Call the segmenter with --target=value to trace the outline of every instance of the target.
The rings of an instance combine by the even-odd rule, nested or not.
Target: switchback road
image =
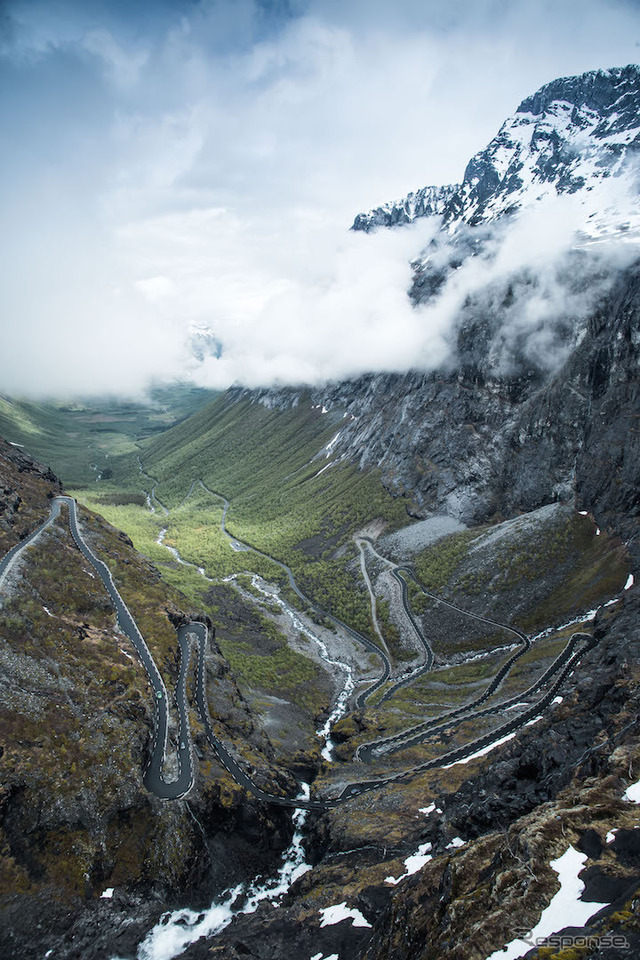
[[[59,515],[61,506],[67,506],[69,527],[75,544],[97,573],[113,603],[119,625],[133,645],[146,671],[150,683],[154,706],[153,736],[151,758],[143,777],[146,788],[164,801],[185,797],[194,785],[193,747],[187,709],[187,679],[193,643],[198,646],[196,696],[196,703],[208,742],[225,768],[238,783],[264,802],[300,809],[327,810],[366,792],[394,783],[405,782],[421,772],[461,761],[488,747],[537,718],[553,699],[557,690],[583,654],[595,646],[595,640],[587,634],[575,634],[561,655],[524,695],[530,694],[550,680],[554,681],[542,698],[519,715],[481,738],[402,772],[347,785],[339,796],[306,800],[277,796],[261,788],[235,759],[227,746],[216,736],[210,720],[206,690],[206,652],[208,641],[208,627],[202,622],[191,622],[178,628],[178,641],[181,654],[176,696],[179,724],[178,731],[177,774],[172,780],[163,775],[167,748],[169,713],[166,687],[151,653],[128,608],[115,585],[108,566],[94,554],[81,533],[75,500],[67,495],[52,499],[50,516],[26,538],[10,550],[0,562],[0,591],[10,570],[22,554]],[[357,707],[362,707],[367,698],[389,678],[391,667],[389,659],[377,646],[310,600],[299,590],[290,567],[228,534],[224,524],[229,503],[218,494],[207,491],[225,502],[222,529],[240,549],[253,550],[280,566],[296,594],[322,616],[330,618],[356,640],[382,658],[384,666],[383,675],[356,700]],[[394,749],[420,742],[434,730],[433,720],[378,743],[367,745],[372,755],[385,744]],[[497,687],[510,665],[523,651],[519,651],[501,669],[488,689]],[[508,707],[509,702],[480,712],[477,716]],[[477,705],[481,704],[490,694],[486,690]],[[458,711],[452,711],[445,719],[450,722]],[[517,630],[512,631],[528,643],[528,639]],[[398,568],[403,573],[412,575],[410,571]],[[474,704],[468,704],[464,709],[468,711]]]

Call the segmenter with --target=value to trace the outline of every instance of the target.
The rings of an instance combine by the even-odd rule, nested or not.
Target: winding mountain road
[[[95,555],[80,531],[75,499],[63,495],[52,499],[49,517],[26,538],[11,549],[0,562],[0,592],[10,570],[24,552],[58,517],[63,504],[68,510],[68,523],[75,544],[96,572],[112,601],[120,628],[131,641],[146,671],[153,695],[154,716],[151,758],[142,778],[146,788],[163,801],[185,798],[194,785],[193,745],[189,723],[186,688],[193,644],[198,646],[196,693],[196,704],[207,739],[223,766],[237,782],[262,801],[292,808],[325,811],[364,793],[394,783],[405,782],[423,771],[462,761],[516,731],[540,715],[552,700],[563,681],[583,655],[596,644],[594,638],[586,634],[574,634],[564,651],[548,669],[520,698],[529,695],[549,681],[554,681],[542,698],[516,717],[477,740],[399,773],[348,784],[337,797],[308,800],[278,796],[265,791],[242,767],[214,732],[209,714],[206,686],[206,654],[209,633],[206,624],[194,621],[179,627],[180,667],[175,696],[178,714],[177,776],[170,778],[162,773],[166,762],[169,719],[169,705],[166,687],[151,653],[118,589],[106,564]],[[515,701],[508,701],[471,714],[472,707],[481,705],[495,691],[515,660],[527,649],[530,642],[526,636],[513,628],[508,627],[526,646],[507,661],[482,696],[470,704],[389,738],[361,747],[370,761],[378,753],[394,751],[420,742],[443,725],[448,726],[461,713],[479,717],[508,708]],[[366,648],[380,657],[384,667],[382,676],[356,699],[356,707],[362,708],[367,699],[389,679],[392,664],[384,651],[304,595],[297,585],[291,569],[286,565],[229,534],[225,525],[229,503],[223,496],[210,490],[198,481],[208,493],[224,502],[222,529],[236,549],[251,550],[277,564],[285,573],[295,594],[322,616],[330,619]],[[433,661],[431,649],[424,639],[429,667]],[[470,614],[477,620],[503,627],[489,619]],[[409,569],[396,567],[398,574],[413,575]],[[405,581],[402,599],[409,613]],[[437,602],[459,609],[446,601],[433,597]]]

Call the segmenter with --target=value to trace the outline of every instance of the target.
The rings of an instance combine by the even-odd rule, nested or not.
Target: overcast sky
[[[424,185],[458,182],[470,157],[487,144],[522,99],[553,78],[640,60],[640,4],[627,0],[218,0],[139,3],[87,0],[6,0],[0,7],[0,201],[2,210],[0,392],[12,393],[136,392],[151,378],[179,376],[188,362],[184,331],[194,324],[211,328],[221,345],[222,357],[197,373],[211,384],[312,381],[371,368],[410,366],[411,332],[419,321],[405,299],[410,279],[409,261],[429,237],[430,225],[368,237],[347,232],[355,214]],[[434,328],[430,356],[437,359],[441,331]]]

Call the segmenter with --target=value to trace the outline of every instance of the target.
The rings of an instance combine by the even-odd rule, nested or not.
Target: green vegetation
[[[451,534],[418,554],[415,559],[415,570],[420,583],[429,591],[436,591],[446,585],[453,579],[457,569],[467,552],[470,542],[478,536],[478,530],[472,530]]]
[[[166,576],[192,596],[195,588],[202,597],[203,581],[171,559],[166,548],[156,542],[161,529],[165,528],[164,545],[177,548],[183,559],[205,570],[208,577],[219,579],[248,569],[279,583],[288,597],[286,579],[280,568],[252,551],[235,552],[221,530],[222,502],[216,492],[232,501],[225,523],[231,534],[291,566],[300,588],[318,604],[374,639],[368,596],[359,576],[351,534],[371,520],[381,516],[393,530],[408,520],[405,506],[385,491],[376,472],[364,473],[349,465],[333,463],[324,448],[341,426],[342,419],[316,411],[305,401],[292,410],[273,410],[245,400],[230,405],[227,397],[221,397],[180,425],[142,443],[138,454],[113,460],[113,477],[77,493],[79,497],[129,534],[137,548],[158,563]],[[157,498],[171,508],[169,518],[136,503],[136,494],[149,494],[154,487]],[[202,480],[210,492],[192,481]],[[299,606],[299,598],[289,597]]]
[[[111,476],[111,459],[136,451],[138,439],[163,430],[194,412],[214,396],[213,392],[186,385],[177,385],[151,390],[148,401],[88,400],[81,402],[37,402],[0,396],[0,436],[26,449],[29,453],[51,467],[66,485],[92,484],[101,473],[105,477]]]
[[[55,816],[39,824],[41,799],[54,797],[60,810],[88,805],[99,823],[108,824],[123,788],[143,807],[146,799],[141,787],[142,746],[147,740],[151,720],[147,676],[126,640],[117,634],[111,605],[98,581],[88,573],[86,562],[74,546],[62,517],[24,556],[22,579],[0,609],[0,654],[8,679],[8,692],[0,704],[3,750],[0,760],[0,780],[11,794],[19,783],[21,799],[17,806],[30,829],[25,828],[24,868],[8,854],[1,859],[0,890],[14,892],[13,883],[19,880],[19,889],[29,890],[42,881],[55,885],[59,895],[84,892],[84,874],[95,874],[101,842],[100,833],[55,828]],[[170,683],[169,634],[176,635],[166,616],[167,588],[149,581],[148,563],[136,557],[116,533],[85,516],[81,517],[93,539],[108,556],[116,557],[120,588],[147,633],[149,645]],[[129,881],[142,873],[139,863],[134,874],[126,876]],[[26,690],[19,679],[30,676]]]
[[[410,646],[408,647],[403,644],[399,630],[391,618],[389,605],[388,601],[382,598],[377,598],[376,602],[377,616],[381,631],[385,639],[389,651],[393,658],[399,663],[409,661],[416,657],[416,650]]]
[[[416,576],[425,588],[457,603],[465,608],[517,626],[530,634],[589,610],[622,590],[628,571],[628,557],[623,545],[603,531],[597,536],[592,520],[567,508],[559,508],[557,512],[536,522],[526,522],[485,546],[483,537],[490,529],[485,527],[453,534],[423,551],[415,559]],[[430,607],[427,598],[421,598],[417,587],[409,583],[409,595],[414,611],[423,614]]]
[[[267,691],[272,695],[278,696],[292,701],[301,707],[309,707],[310,686],[320,681],[323,675],[322,669],[310,660],[292,650],[283,639],[273,624],[263,618],[263,626],[265,637],[269,642],[266,652],[258,653],[252,643],[220,640],[220,647],[231,666],[239,684],[248,688]]]
[[[327,445],[343,425],[339,413],[323,415],[304,398],[290,410],[271,409],[245,399],[233,403],[225,395],[177,426],[141,441],[134,451],[110,458],[112,476],[84,487],[76,495],[129,535],[137,549],[152,560],[166,582],[180,589],[194,607],[208,612],[218,628],[218,640],[249,700],[265,695],[291,701],[303,709],[319,712],[327,703],[326,677],[310,660],[291,650],[276,627],[266,603],[258,607],[220,583],[229,577],[255,573],[280,585],[282,595],[298,608],[304,604],[292,593],[282,568],[253,550],[235,550],[221,528],[224,497],[230,501],[225,523],[230,534],[289,565],[301,589],[317,604],[375,641],[369,596],[362,579],[353,534],[374,519],[383,520],[390,531],[409,521],[404,502],[387,494],[376,471],[365,472],[334,459]],[[567,511],[498,537],[483,550],[484,527],[452,534],[422,552],[415,559],[416,576],[427,589],[474,611],[534,630],[619,588],[625,565],[623,552],[604,535],[594,538],[592,522]],[[383,704],[373,721],[393,730],[474,696],[509,654],[504,652],[472,663],[437,670]],[[424,616],[436,654],[492,649],[513,641],[494,627],[483,626],[430,600],[409,580],[409,597],[416,615]],[[557,637],[539,645],[521,661],[505,688],[517,691],[562,646]],[[378,618],[394,659],[400,663],[415,653],[404,648],[386,602],[378,600]],[[126,578],[126,569],[114,555],[114,576]],[[172,656],[168,641],[164,653],[167,664]],[[166,548],[177,550],[185,565]]]

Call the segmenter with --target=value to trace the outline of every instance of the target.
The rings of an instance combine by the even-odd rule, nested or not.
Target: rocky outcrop
[[[50,468],[40,463],[14,445],[0,438],[0,553],[2,554],[41,523],[48,513],[50,498],[61,492],[62,485]]]
[[[351,229],[357,231],[371,232],[378,227],[392,227],[408,224],[419,218],[443,215],[450,208],[453,201],[458,195],[460,188],[459,184],[440,187],[429,186],[408,194],[405,198],[387,203],[371,211],[356,216]]]

